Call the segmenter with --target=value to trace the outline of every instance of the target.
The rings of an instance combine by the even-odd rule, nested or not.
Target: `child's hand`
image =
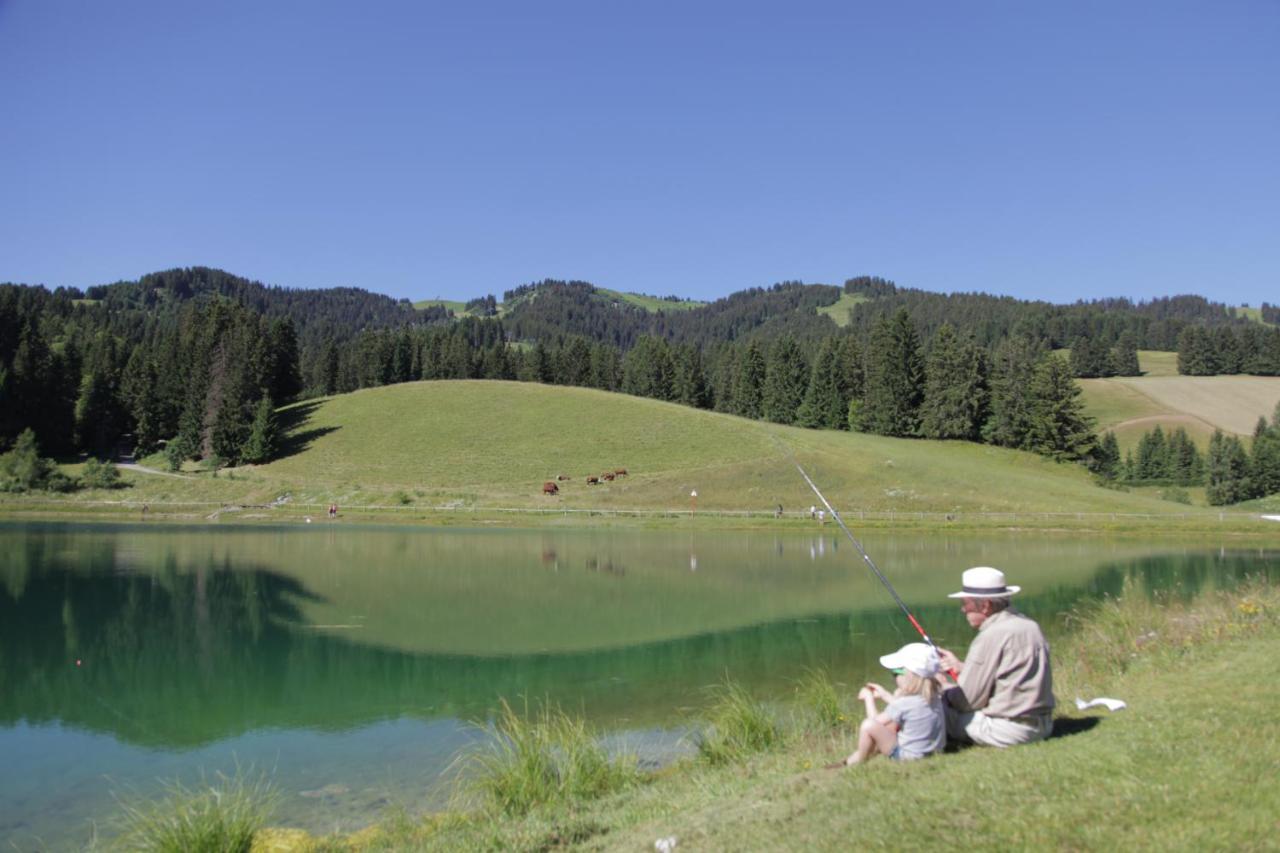
[[[872,685],[868,685],[859,690],[856,698],[860,701],[866,701],[866,700],[874,697],[874,693],[869,689]]]
[[[872,693],[873,696],[887,702],[893,700],[893,694],[879,684],[872,683],[868,684],[868,688]]]

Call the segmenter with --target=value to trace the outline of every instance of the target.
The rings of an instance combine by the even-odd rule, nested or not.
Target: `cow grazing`
[[[542,487],[542,494],[555,496],[559,492],[559,488],[556,482],[552,481],[545,481]]]
[[[606,472],[601,475],[601,479],[608,481],[612,481],[615,479],[615,475],[611,472]]]
[[[615,476],[619,477],[628,476],[627,468],[618,468],[613,472]]]
[[[587,485],[595,485],[599,484],[599,478],[595,476],[587,476],[586,481]]]
[[[556,479],[559,481],[569,481],[570,479],[569,475],[559,474]]]

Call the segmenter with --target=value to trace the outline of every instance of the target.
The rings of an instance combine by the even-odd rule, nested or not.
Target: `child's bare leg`
[[[889,755],[897,744],[897,732],[874,719],[866,719],[860,724],[858,746],[854,753],[847,758],[845,763],[850,766],[861,763],[878,753],[884,755]]]

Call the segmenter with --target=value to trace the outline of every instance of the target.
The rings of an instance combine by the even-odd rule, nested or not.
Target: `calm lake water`
[[[246,767],[268,770],[286,795],[275,822],[326,831],[364,826],[390,804],[417,810],[443,801],[440,776],[459,751],[479,738],[500,697],[552,700],[589,718],[652,763],[677,755],[710,686],[729,675],[762,696],[786,696],[806,667],[823,667],[847,685],[884,676],[875,660],[915,635],[836,527],[808,534],[465,530],[354,527],[324,524],[284,527],[34,524],[0,524],[0,849],[69,849],[112,832],[116,794],[156,792],[159,780],[185,780]],[[863,543],[937,641],[962,653],[972,636],[955,603],[945,598],[968,565],[997,564],[1024,588],[1018,606],[1060,633],[1060,615],[1084,598],[1117,592],[1128,577],[1147,590],[1174,588],[1186,593],[1233,584],[1249,573],[1280,575],[1280,550],[1081,536],[874,534]]]

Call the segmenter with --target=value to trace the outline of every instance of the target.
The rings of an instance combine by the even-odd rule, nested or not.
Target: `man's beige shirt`
[[[1049,645],[1036,622],[1011,608],[992,615],[984,621],[968,651],[958,682],[972,710],[981,710],[988,716],[1006,719],[1050,714],[1054,706]]]

